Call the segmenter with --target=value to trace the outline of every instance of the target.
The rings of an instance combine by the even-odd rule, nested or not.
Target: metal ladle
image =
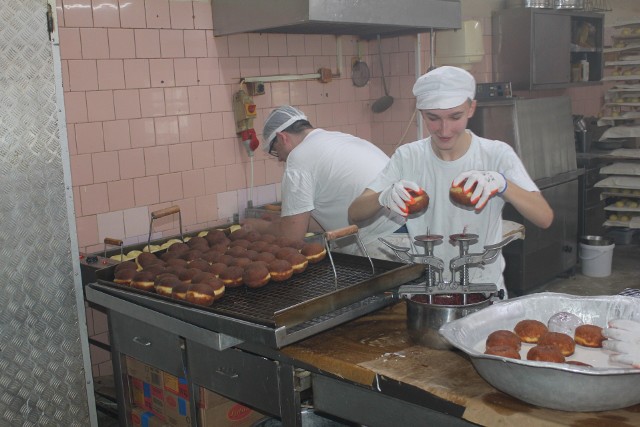
[[[376,100],[372,105],[372,111],[375,113],[380,113],[385,111],[394,103],[394,98],[388,94],[388,91],[385,78],[383,67],[382,55],[381,44],[381,39],[379,33],[377,36],[379,55],[379,59],[382,77],[382,81],[385,95]]]

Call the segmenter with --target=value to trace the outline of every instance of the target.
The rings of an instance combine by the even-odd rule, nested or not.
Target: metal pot
[[[552,9],[554,6],[554,0],[506,0],[506,8],[515,8],[519,7],[532,8],[545,8]]]
[[[466,316],[487,307],[491,304],[491,300],[488,298],[482,301],[463,305],[430,304],[416,301],[412,299],[407,299],[407,328],[411,339],[414,343],[441,350],[451,349],[453,347],[439,335],[439,331],[440,327],[449,322]]]
[[[591,235],[580,236],[580,242],[586,245],[597,246],[609,246],[614,244],[614,240],[608,237]]]

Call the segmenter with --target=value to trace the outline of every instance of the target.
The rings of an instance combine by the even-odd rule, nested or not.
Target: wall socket
[[[263,95],[265,94],[265,86],[263,82],[247,82],[245,83],[247,90],[247,91],[250,96]]]

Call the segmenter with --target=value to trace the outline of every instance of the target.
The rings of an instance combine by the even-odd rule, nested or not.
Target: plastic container
[[[615,244],[620,245],[628,245],[632,243],[636,230],[627,228],[628,229],[611,229],[606,232],[607,236],[613,239]]]
[[[608,277],[611,273],[612,259],[615,246],[613,239],[601,236],[584,236],[580,238],[580,249],[579,256],[581,263],[582,272],[585,276],[594,277]]]

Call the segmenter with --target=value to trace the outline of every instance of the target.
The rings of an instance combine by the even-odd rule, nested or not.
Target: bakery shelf
[[[603,50],[604,53],[614,53],[628,51],[632,51],[640,49],[640,43],[635,43],[633,44],[624,46],[616,47],[608,47],[604,49]]]
[[[611,205],[607,206],[604,208],[606,211],[615,212],[620,212],[639,213],[640,215],[640,208],[636,207],[637,208],[627,207],[618,207],[613,204]]]
[[[607,61],[605,62],[605,66],[622,66],[620,67],[639,65],[640,63],[640,59],[635,59],[637,60],[625,60],[611,61]]]
[[[615,23],[617,24],[612,25],[613,28],[619,28],[623,27],[628,26],[640,25],[640,19],[630,19],[632,20],[619,21]]]

